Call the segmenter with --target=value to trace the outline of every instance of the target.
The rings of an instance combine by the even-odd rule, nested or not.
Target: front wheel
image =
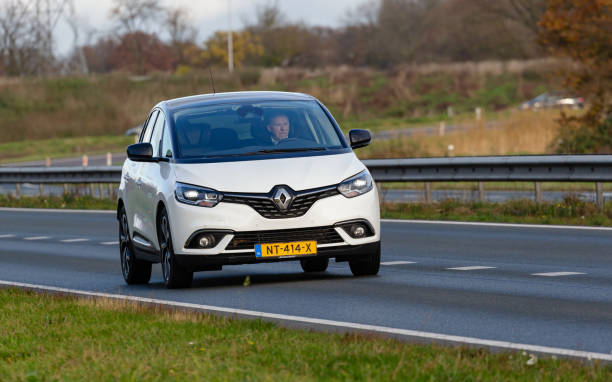
[[[124,207],[121,207],[119,214],[119,232],[120,256],[122,272],[124,279],[128,285],[137,284],[145,284],[149,282],[151,275],[152,263],[141,260],[135,258],[131,241],[129,230],[127,215]]]
[[[352,272],[354,276],[366,276],[375,275],[379,272],[381,254],[380,243],[378,243],[376,250],[371,254],[354,259],[349,260],[349,265]]]
[[[170,228],[166,209],[162,210],[158,224],[158,235],[161,254],[161,265],[165,286],[170,289],[181,288],[187,288],[191,286],[193,278],[193,273],[179,266],[174,255]]]

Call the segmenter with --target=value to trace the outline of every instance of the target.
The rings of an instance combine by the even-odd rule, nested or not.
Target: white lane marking
[[[54,209],[48,208],[50,209],[38,208],[19,208],[1,207],[0,211],[13,212],[48,212],[57,213],[55,212],[64,213],[78,213],[101,214],[116,214],[116,211],[112,210],[94,210],[72,209]]]
[[[85,238],[76,238],[72,239],[68,239],[60,240],[61,242],[66,243],[71,243],[80,242],[89,241],[89,239]]]
[[[0,235],[0,238],[11,238],[16,236],[13,234],[3,234],[5,235]]]
[[[493,269],[497,267],[489,266],[465,266],[463,267],[457,267],[445,268],[448,270],[452,270],[467,271],[474,270]]]
[[[335,327],[354,329],[364,331],[391,334],[449,342],[516,350],[522,350],[563,356],[612,361],[612,354],[592,352],[569,349],[509,342],[451,335],[429,332],[339,321],[256,311],[198,304],[172,301],[116,294],[112,294],[47,286],[0,280],[0,285],[29,289],[40,290],[83,296],[106,298],[169,306],[218,313],[230,313],[238,316],[304,323]]]
[[[472,222],[450,221],[420,220],[385,219],[381,219],[381,222],[392,223],[428,224],[457,225],[485,226],[500,227],[530,228],[553,229],[585,230],[608,231],[612,231],[612,227],[575,226],[551,225],[521,224],[503,223]]]
[[[414,264],[417,262],[411,261],[391,261],[387,262],[382,262],[379,264],[383,265],[388,266],[397,265],[410,264]]]
[[[25,240],[39,240],[48,239],[51,237],[47,236],[36,236],[32,237],[27,237],[23,239]]]
[[[545,273],[535,273],[530,275],[536,276],[553,277],[562,276],[579,275],[583,275],[587,273],[581,272],[549,272]]]
[[[100,245],[117,245],[120,243],[117,241],[111,241],[107,242],[101,242]]]

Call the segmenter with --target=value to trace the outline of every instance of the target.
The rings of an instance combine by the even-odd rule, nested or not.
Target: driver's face
[[[282,114],[281,116],[277,116],[271,119],[270,123],[268,124],[267,129],[271,134],[274,139],[278,141],[289,138],[288,137],[290,127],[288,118]]]

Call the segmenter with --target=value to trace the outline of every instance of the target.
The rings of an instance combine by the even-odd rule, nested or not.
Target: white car
[[[264,263],[299,259],[304,272],[324,272],[330,259],[348,262],[353,275],[376,275],[380,265],[380,218],[378,193],[371,175],[351,150],[369,144],[371,138],[368,130],[351,130],[347,141],[329,111],[315,98],[302,94],[278,92],[237,92],[186,97],[161,102],[152,109],[137,143],[128,147],[118,194],[117,217],[119,221],[120,254],[123,277],[128,284],[149,283],[152,263],[161,263],[164,282],[168,288],[189,287],[195,271],[220,270],[224,265]]]

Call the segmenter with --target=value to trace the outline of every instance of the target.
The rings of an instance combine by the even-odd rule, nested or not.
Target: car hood
[[[241,192],[264,193],[269,192],[275,185],[286,185],[297,191],[331,185],[339,183],[343,180],[362,171],[365,167],[356,157],[353,152],[341,154],[258,160],[205,163],[175,163],[175,175],[178,182],[202,186],[225,192]]]

